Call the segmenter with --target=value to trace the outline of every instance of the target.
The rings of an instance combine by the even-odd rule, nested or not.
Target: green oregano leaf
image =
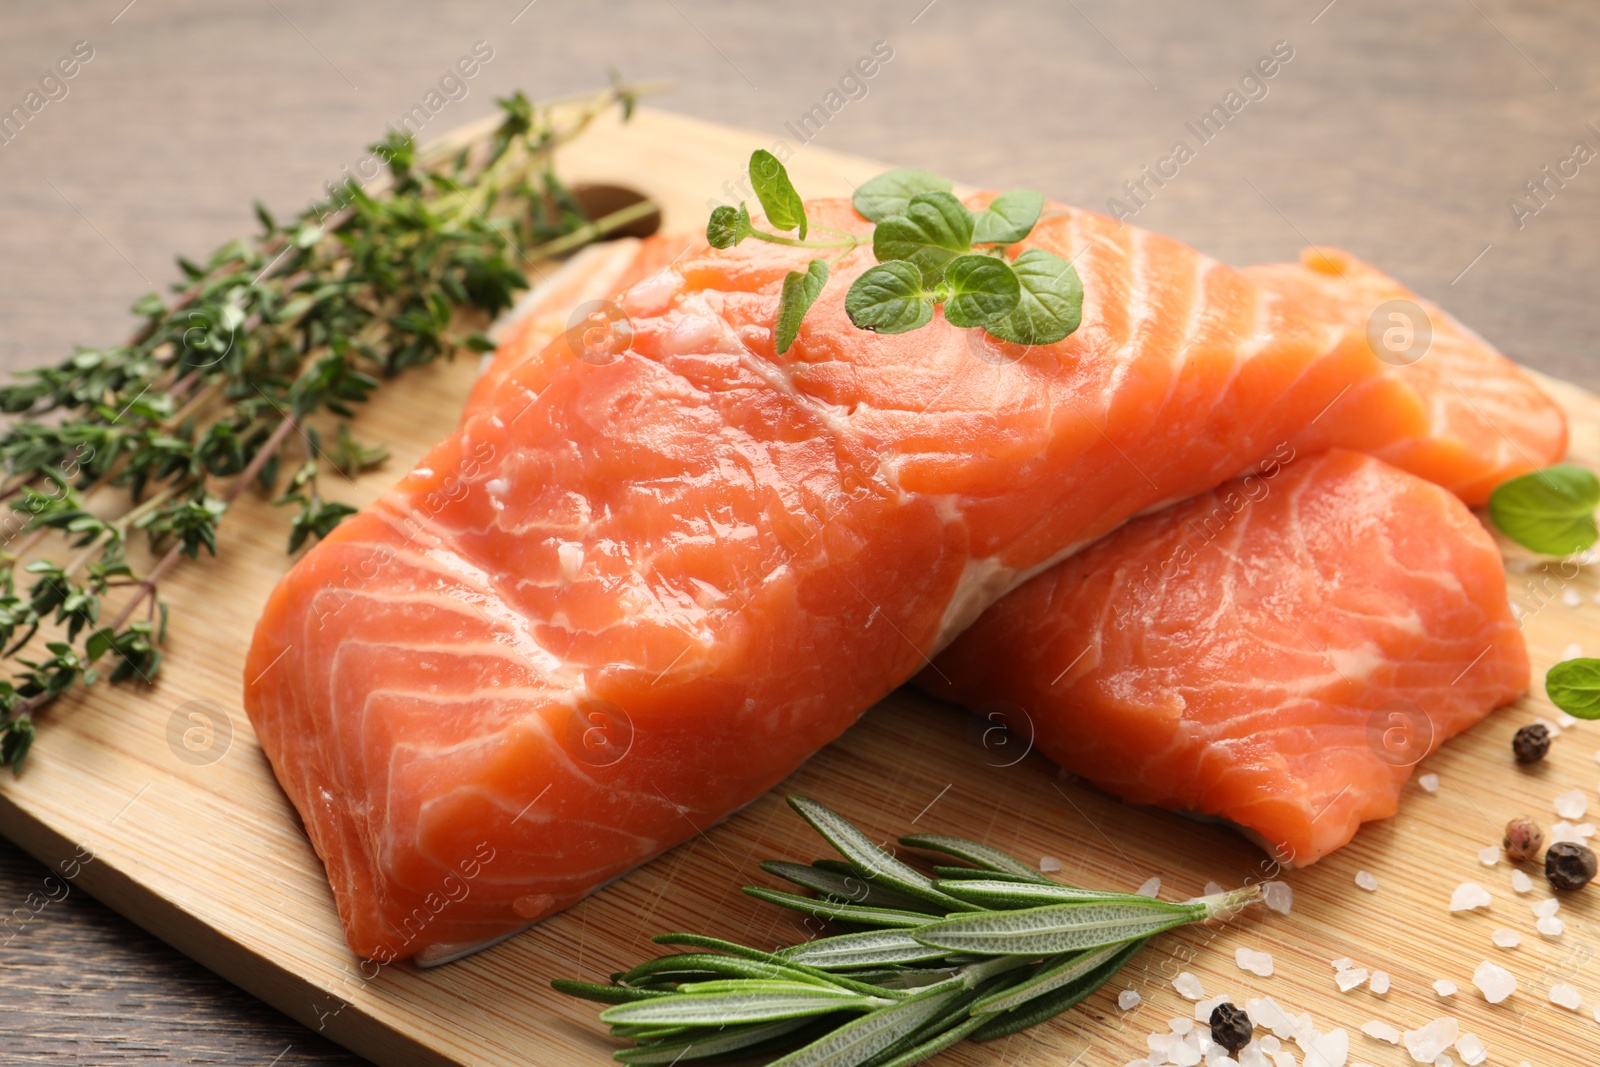
[[[864,183],[857,189],[853,197],[853,206],[865,218],[874,222],[880,222],[892,216],[904,214],[911,198],[918,194],[933,191],[949,192],[953,186],[950,181],[921,170],[906,168],[887,172]]]
[[[798,238],[804,241],[807,231],[807,219],[803,202],[794,187],[782,163],[771,153],[765,150],[756,150],[750,157],[749,172],[754,190],[769,222],[779,231],[798,229]]]
[[[962,838],[937,834],[913,834],[900,837],[898,842],[905,847],[925,849],[964,860],[986,870],[1015,876],[1049,885],[1057,884],[1037,870],[990,846]]]
[[[796,338],[803,318],[822,291],[829,277],[829,270],[825,261],[812,259],[805,273],[791,271],[787,274],[783,283],[775,327],[776,353],[786,353]]]
[[[742,203],[736,208],[726,205],[719,206],[712,211],[707,227],[706,238],[713,248],[724,249],[735,246],[751,234],[753,228],[747,207]]]
[[[1080,325],[1083,294],[1082,283],[1073,265],[1050,252],[1040,249],[1027,249],[1010,264],[1020,283],[1021,293],[1017,307],[1004,317],[986,326],[987,332],[1002,340],[1025,345],[1053,344],[1071,334]]]
[[[1600,480],[1588,469],[1570,464],[1559,464],[1505,482],[1493,490],[1489,503],[1490,515],[1496,526],[1514,541],[1533,551],[1552,556],[1564,556],[1591,548],[1600,536],[1594,517],[1595,508],[1600,502]]]
[[[1545,685],[1547,694],[1552,702],[1563,711],[1577,718],[1589,720],[1600,719],[1600,658],[1575,658],[1556,663],[1547,672]]]
[[[938,281],[946,265],[957,256],[970,251],[974,224],[972,213],[956,198],[948,192],[937,191],[917,194],[911,198],[904,214],[892,216],[878,223],[873,235],[873,250],[880,263],[897,260],[908,261],[917,266],[928,286]]]
[[[904,261],[891,261],[869,268],[854,281],[847,292],[845,305],[848,316],[857,328],[885,334],[897,334],[917,329],[927,324],[932,318],[934,293],[923,288],[921,273],[916,266]]]
[[[1023,240],[1029,234],[1039,218],[1044,202],[1042,194],[1029,190],[1013,190],[997,196],[987,209],[976,215],[973,238],[973,244],[1008,244]]]
[[[943,282],[946,292],[943,308],[946,319],[953,325],[961,328],[983,326],[1011,312],[1020,302],[1021,288],[1017,275],[1008,263],[993,256],[978,254],[968,254],[954,258],[944,269]]]

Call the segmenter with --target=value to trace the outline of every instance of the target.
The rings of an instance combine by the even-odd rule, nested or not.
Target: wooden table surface
[[[1100,210],[1132,180],[1169,153],[1262,55],[1293,53],[1233,118],[1140,207],[1135,220],[1236,263],[1292,257],[1303,244],[1338,245],[1393,272],[1528,364],[1599,390],[1600,243],[1600,7],[1582,2],[1315,0],[1293,2],[1078,0],[997,5],[955,0],[758,5],[688,0],[634,0],[602,6],[562,0],[468,0],[335,5],[313,0],[96,0],[72,4],[8,0],[0,42],[0,113],[21,104],[48,68],[77,47],[93,56],[0,152],[0,367],[17,368],[58,359],[76,344],[110,344],[129,330],[128,303],[173,281],[173,254],[200,255],[251,226],[252,198],[287,213],[307,201],[481,40],[494,55],[422,136],[488,112],[493,97],[519,87],[538,98],[594,87],[612,65],[631,78],[673,78],[677,90],[654,103],[804,145],[791,130],[878,41],[893,55],[815,135],[816,144],[921,166],[973,183],[1029,187]],[[75,890],[0,944],[0,1056],[6,1064],[186,1062],[294,1067],[361,1062],[229,986]],[[46,871],[0,841],[0,911],[40,888]],[[1554,180],[1582,140],[1596,156]],[[1542,200],[1524,186],[1544,180]]]

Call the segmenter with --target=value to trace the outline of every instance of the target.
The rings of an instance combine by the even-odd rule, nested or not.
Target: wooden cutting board
[[[174,608],[167,664],[155,688],[103,685],[58,703],[46,716],[24,773],[0,778],[0,829],[47,865],[235,983],[380,1065],[595,1065],[614,1048],[591,1005],[554,995],[547,983],[559,975],[596,980],[655,953],[647,938],[664,930],[694,931],[775,947],[807,937],[795,916],[741,895],[745,882],[772,884],[756,867],[765,858],[812,859],[825,851],[781,801],[798,790],[834,806],[881,840],[914,828],[973,836],[1030,860],[1057,857],[1067,882],[1129,890],[1159,874],[1165,898],[1198,894],[1207,880],[1234,886],[1271,870],[1259,851],[1226,828],[1120,804],[1062,777],[1045,760],[953,709],[897,692],[769,795],[578,905],[495,949],[429,972],[402,964],[364,972],[345,946],[321,867],[263,758],[240,706],[242,660],[261,603],[290,562],[282,552],[289,515],[247,498],[225,524],[220,557],[183,565],[166,588]],[[1418,769],[1440,777],[1436,795],[1409,784],[1398,817],[1364,829],[1353,844],[1311,868],[1287,874],[1295,902],[1289,916],[1257,909],[1227,928],[1195,929],[1157,939],[1114,984],[1063,1018],[992,1046],[964,1045],[944,1055],[950,1064],[1120,1064],[1146,1053],[1146,1034],[1193,1010],[1169,984],[1182,969],[1198,975],[1209,993],[1264,996],[1352,1033],[1351,1063],[1400,1064],[1405,1055],[1356,1032],[1370,1018],[1409,1028],[1450,1013],[1489,1044],[1491,1063],[1577,1064],[1594,1044],[1600,989],[1596,888],[1563,899],[1564,936],[1548,940],[1535,932],[1529,902],[1549,896],[1541,877],[1526,898],[1511,892],[1508,865],[1480,866],[1478,849],[1496,843],[1507,818],[1527,811],[1549,827],[1557,793],[1596,787],[1600,725],[1571,727],[1532,771],[1510,759],[1511,733],[1554,709],[1536,692],[1448,746]],[[709,202],[740,180],[748,153],[773,138],[645,109],[625,128],[605,121],[565,152],[569,177],[630,182],[662,201],[668,229],[701,226]],[[355,504],[369,501],[454,425],[476,368],[464,362],[424,369],[384,390],[359,420],[365,437],[390,444],[392,462],[339,492]],[[1525,615],[1536,680],[1573,643],[1600,653],[1600,583],[1590,571],[1572,579],[1512,551],[1507,582]],[[882,166],[805,146],[788,165],[806,195],[838,195]],[[1573,416],[1573,457],[1600,467],[1600,400],[1567,383],[1545,382]],[[1338,992],[1329,961],[1342,956],[1393,975],[1391,993]],[[1471,988],[1472,971],[1485,958],[1511,969],[1521,988],[1508,1003],[1491,1007]],[[1462,916],[1446,910],[1453,887],[1469,879],[1491,890],[1492,909]],[[1238,946],[1271,952],[1277,973],[1261,979],[1234,965]],[[1549,985],[1572,982],[1586,998],[1578,1015],[1548,1003]],[[1495,948],[1489,934],[1502,925],[1523,935],[1517,949]],[[1139,989],[1144,1004],[1126,1014],[1114,1002],[1122,989]],[[1358,869],[1378,877],[1377,893],[1355,887]],[[1442,977],[1462,990],[1446,1001],[1431,988]]]

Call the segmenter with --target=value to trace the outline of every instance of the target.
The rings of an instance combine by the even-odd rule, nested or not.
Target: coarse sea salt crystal
[[[1347,970],[1354,966],[1354,960],[1348,957],[1342,957],[1331,961],[1331,965],[1336,972]]]
[[[1457,987],[1454,983],[1444,979],[1440,979],[1435,981],[1431,986],[1439,997],[1450,997],[1455,995],[1457,991]]]
[[[1545,916],[1538,919],[1536,926],[1537,931],[1542,935],[1552,938],[1561,936],[1564,931],[1564,921],[1555,916]]]
[[[1190,1019],[1179,1017],[1175,1017],[1168,1020],[1169,1030],[1174,1033],[1181,1036],[1186,1035],[1194,1028],[1194,1021]]]
[[[1152,877],[1144,882],[1135,892],[1136,895],[1152,898],[1153,899],[1158,897],[1161,887],[1161,879],[1158,877]]]
[[[1117,1002],[1120,1008],[1125,1011],[1129,1011],[1138,1006],[1142,1000],[1142,996],[1135,989],[1125,989],[1119,993]]]
[[[1419,786],[1426,792],[1433,794],[1439,792],[1440,784],[1439,776],[1434,773],[1428,773],[1420,776],[1417,781]]]
[[[1594,836],[1596,829],[1593,823],[1587,822],[1574,824],[1567,820],[1563,819],[1558,821],[1552,826],[1551,837],[1551,843],[1568,842],[1587,844],[1589,838]]]
[[[1555,915],[1559,910],[1561,905],[1558,898],[1548,898],[1531,904],[1531,910],[1536,917],[1546,917]]]
[[[1359,870],[1354,877],[1355,884],[1360,888],[1369,892],[1375,892],[1379,887],[1379,883],[1376,877],[1369,872],[1364,870]]]
[[[1228,996],[1224,995],[1201,1000],[1196,1004],[1194,1015],[1196,1021],[1209,1024],[1210,1016],[1217,1006],[1228,1001]],[[1252,1013],[1251,1019],[1259,1023],[1261,1022]]]
[[[1366,968],[1353,968],[1339,971],[1336,976],[1336,983],[1341,992],[1350,992],[1368,981],[1369,973]]]
[[[1255,951],[1242,947],[1236,950],[1236,963],[1241,969],[1262,977],[1272,976],[1274,970],[1274,962],[1271,954],[1263,951]]]
[[[1535,720],[1535,725],[1541,725],[1545,727],[1553,737],[1558,737],[1562,732],[1561,726],[1557,723],[1540,715]]]
[[[1361,1032],[1369,1037],[1395,1045],[1399,1043],[1401,1036],[1400,1030],[1389,1023],[1375,1020],[1365,1023],[1361,1028]]]
[[[1402,1041],[1407,1051],[1417,1063],[1433,1063],[1453,1045],[1459,1035],[1459,1022],[1451,1017],[1442,1017],[1417,1029],[1404,1031]]]
[[[1204,996],[1204,991],[1200,980],[1190,972],[1185,971],[1181,973],[1173,980],[1172,984],[1179,994],[1192,1001],[1200,1001]]]
[[[1328,1067],[1343,1067],[1347,1064],[1349,1051],[1349,1035],[1343,1028],[1336,1028],[1326,1033],[1315,1036],[1308,1042],[1302,1040],[1301,1045],[1307,1064],[1324,1065]]]
[[[1498,846],[1488,846],[1478,851],[1478,858],[1480,863],[1486,867],[1493,867],[1498,863],[1501,855],[1501,848]]]
[[[1529,875],[1519,869],[1514,869],[1511,874],[1511,884],[1514,891],[1520,894],[1530,893],[1534,885]]]
[[[1369,988],[1374,994],[1383,995],[1389,992],[1391,980],[1387,972],[1375,969],[1369,982]]]
[[[1271,910],[1286,915],[1291,912],[1293,901],[1293,895],[1292,888],[1286,883],[1279,881],[1269,881],[1263,886],[1262,895],[1263,902]]]
[[[1517,988],[1516,978],[1505,969],[1487,961],[1482,961],[1474,971],[1473,982],[1490,1004],[1498,1004],[1513,994]]]
[[[1214,881],[1208,881],[1205,886],[1203,895],[1210,896],[1219,894],[1224,891],[1222,886]]]
[[[1062,870],[1062,865],[1058,858],[1046,855],[1041,857],[1038,865],[1041,872],[1056,872]]]
[[[1550,1001],[1555,1004],[1575,1012],[1580,1009],[1582,1001],[1580,992],[1573,985],[1566,983],[1560,983],[1551,987],[1548,994]]]
[[[1503,948],[1513,948],[1520,944],[1520,934],[1510,928],[1498,928],[1491,935],[1491,939],[1496,946]]]
[[[1265,1027],[1279,1038],[1293,1035],[1293,1028],[1287,1015],[1271,997],[1264,998],[1252,998],[1246,1002],[1245,1009],[1250,1018],[1259,1026]]]
[[[1481,886],[1473,882],[1464,882],[1457,887],[1452,896],[1449,911],[1454,912],[1467,911],[1489,906],[1492,902],[1490,894]]]
[[[1575,608],[1581,605],[1582,601],[1580,594],[1575,590],[1569,588],[1563,591],[1562,598],[1563,603],[1569,607]],[[1582,655],[1580,650],[1579,655]]]
[[[1471,1067],[1483,1063],[1487,1056],[1487,1048],[1481,1039],[1473,1033],[1468,1033],[1460,1036],[1457,1040],[1455,1045],[1457,1052],[1461,1055],[1463,1062]]]
[[[1582,790],[1575,789],[1557,796],[1554,800],[1554,809],[1558,815],[1570,820],[1581,819],[1588,809],[1588,799],[1586,793]]]

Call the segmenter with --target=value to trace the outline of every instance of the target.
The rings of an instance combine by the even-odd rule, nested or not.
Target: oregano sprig
[[[1067,886],[988,846],[954,837],[921,834],[900,838],[900,844],[972,863],[971,867],[938,866],[932,879],[881,848],[839,815],[809,799],[791,795],[788,803],[845,858],[804,864],[771,861],[762,869],[819,895],[811,897],[750,886],[745,892],[773,903],[862,927],[771,952],[699,935],[663,934],[655,942],[694,950],[660,957],[613,976],[611,985],[556,979],[557,991],[609,1005],[600,1015],[616,1036],[635,1042],[613,1054],[624,1064],[662,1064],[731,1057],[768,1057],[770,1067],[906,1067],[968,1037],[987,1041],[1033,1026],[1070,1008],[1107,983],[1156,933],[1188,923],[1224,917],[1259,898],[1259,886],[1178,903]]]
[[[836,250],[832,263],[814,258],[804,272],[790,271],[783,282],[774,331],[775,351],[783,355],[798,337],[800,324],[827,284],[832,264],[869,240],[878,263],[857,277],[846,294],[845,310],[855,327],[889,335],[925,327],[938,307],[953,326],[982,329],[999,340],[1025,345],[1052,344],[1070,335],[1081,324],[1082,284],[1073,265],[1050,252],[1032,247],[1013,257],[1010,248],[1028,237],[1041,216],[1045,198],[1031,190],[1013,190],[997,196],[986,209],[975,214],[951,193],[951,182],[915,168],[890,171],[861,185],[852,199],[857,212],[875,225],[870,236],[836,233],[833,240],[809,240],[805,207],[780,160],[762,149],[750,156],[750,181],[772,230],[757,228],[746,204],[717,206],[712,212],[705,232],[712,247],[731,248],[750,238],[796,247]]]

